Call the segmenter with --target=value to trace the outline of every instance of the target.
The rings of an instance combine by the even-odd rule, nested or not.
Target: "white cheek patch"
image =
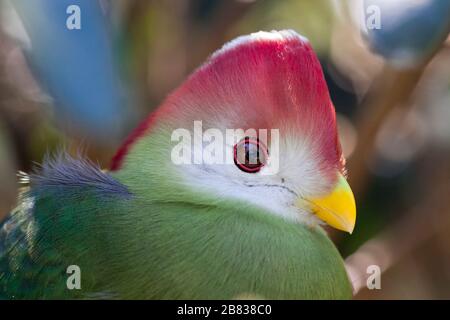
[[[293,184],[296,192],[303,196],[315,196],[323,193],[329,190],[330,181],[321,171],[318,166],[320,155],[318,150],[308,137],[307,135],[302,135],[301,139],[298,134],[286,134],[280,143],[280,168],[277,176],[284,177],[287,182]]]
[[[271,213],[289,220],[313,225],[318,223],[318,219],[311,214],[308,208],[300,209],[294,206],[296,198],[300,196],[305,197],[318,195],[329,189],[329,183],[316,166],[318,162],[317,155],[308,139],[301,139],[298,134],[294,135],[286,135],[280,138],[279,153],[279,168],[276,174],[270,174],[270,167],[263,167],[259,173],[247,173],[240,170],[232,161],[221,164],[212,164],[206,160],[199,164],[187,164],[175,165],[174,169],[178,171],[183,179],[179,182],[202,192],[213,193],[219,201],[231,199],[240,200],[265,209]],[[200,154],[205,146],[205,142],[200,139],[191,139],[191,159],[204,157],[204,153]],[[224,144],[224,158],[233,154],[233,145]]]

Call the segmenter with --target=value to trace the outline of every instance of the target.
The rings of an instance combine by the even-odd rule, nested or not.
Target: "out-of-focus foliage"
[[[39,79],[39,83],[52,99],[55,113],[61,126],[68,130],[75,130],[82,132],[92,140],[101,139],[103,143],[112,140],[122,132],[124,124],[129,119],[130,109],[119,77],[112,46],[113,36],[106,12],[102,8],[100,2],[85,0],[73,0],[51,1],[46,0],[28,1],[16,0],[10,2],[8,24],[18,24],[10,33],[19,40],[34,75]],[[75,8],[79,8],[79,29],[70,29],[72,23],[70,16],[78,13]],[[79,6],[71,9],[71,5]]]
[[[14,199],[16,196],[16,191],[17,185],[15,182],[15,176],[16,168],[14,156],[10,143],[9,139],[4,123],[0,123],[0,181],[3,181],[0,185],[0,193],[2,196],[0,203],[0,213],[9,210],[14,203]]]
[[[391,63],[399,67],[411,67],[418,63],[421,63],[425,57],[433,53],[440,44],[448,35],[450,28],[450,1],[432,0],[425,1],[421,0],[364,0],[363,7],[365,13],[374,17],[368,21],[370,25],[362,24],[362,28],[366,34],[369,45],[372,49],[383,56]],[[375,28],[377,21],[375,15],[379,12],[379,28]],[[383,15],[381,19],[381,12]]]

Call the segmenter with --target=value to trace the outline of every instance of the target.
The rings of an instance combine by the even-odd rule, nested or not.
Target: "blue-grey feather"
[[[127,187],[115,179],[106,172],[102,171],[99,165],[81,156],[73,157],[65,152],[62,152],[57,155],[52,157],[47,157],[43,162],[30,176],[30,181],[32,193],[36,195],[50,190],[54,191],[61,190],[67,191],[71,188],[87,188],[92,190],[101,196],[128,198],[132,196]]]

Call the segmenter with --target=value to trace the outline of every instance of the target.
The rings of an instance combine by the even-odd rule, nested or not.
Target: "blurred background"
[[[309,39],[320,59],[338,116],[341,140],[348,164],[349,178],[357,200],[358,219],[354,234],[330,233],[344,257],[359,299],[450,299],[450,1],[434,0],[189,0],[77,0],[0,0],[0,220],[14,206],[19,186],[16,174],[19,170],[27,172],[48,153],[63,147],[72,152],[82,150],[93,160],[106,167],[119,144],[142,118],[157,107],[167,94],[179,85],[188,74],[224,43],[239,35],[264,30],[294,29]],[[366,289],[367,267],[372,264],[381,266],[381,290]]]

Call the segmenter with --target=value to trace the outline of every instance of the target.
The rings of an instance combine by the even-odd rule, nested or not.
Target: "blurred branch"
[[[2,32],[0,32],[0,102],[0,117],[7,130],[8,137],[11,141],[11,145],[15,154],[14,156],[17,162],[18,167],[22,170],[29,170],[29,155],[27,149],[27,144],[29,132],[31,127],[30,122],[28,119],[17,111],[23,104],[27,104],[31,105],[31,102],[26,100],[7,79],[12,75],[7,74],[6,61],[7,63],[9,55],[15,44]]]
[[[12,120],[12,117],[7,110],[7,109],[2,106],[3,102],[2,95],[3,89],[0,84],[0,117],[7,130],[8,136],[14,151],[14,159],[16,159],[18,168],[20,168],[20,170],[27,171],[30,169],[29,156],[27,149],[27,143],[28,139],[27,128],[29,126],[19,126],[16,122]]]
[[[373,153],[375,139],[378,131],[381,126],[393,109],[399,106],[409,107],[408,101],[423,73],[428,61],[416,69],[403,71],[394,69],[385,64],[382,71],[375,80],[364,99],[356,116],[357,131],[358,141],[352,156],[349,160],[348,165],[350,183],[354,192],[357,197],[363,194],[368,181],[367,159],[370,159]]]
[[[421,79],[429,64],[440,52],[444,52],[446,48],[442,46],[432,54],[420,65],[413,69],[401,70],[395,69],[386,64],[381,72],[376,78],[364,98],[358,110],[355,121],[358,139],[354,152],[348,162],[349,179],[353,190],[357,198],[361,197],[369,181],[369,174],[367,164],[367,160],[372,158],[374,150],[374,143],[378,132],[381,126],[393,110],[398,107],[409,108],[414,104],[409,103],[414,90]]]
[[[423,191],[423,196],[419,203],[408,212],[404,213],[400,219],[389,227],[379,235],[362,246],[352,255],[346,259],[346,268],[354,288],[355,295],[366,286],[366,280],[367,276],[366,269],[369,265],[378,265],[383,273],[384,272],[426,241],[439,232],[447,230],[450,225],[450,196],[450,158],[448,155],[442,159],[442,154],[436,154],[428,157],[427,162],[423,167],[422,172],[424,176],[423,186],[427,187],[431,186],[433,187]],[[412,198],[418,195],[411,195]]]
[[[352,255],[346,259],[346,267],[353,286],[355,295],[366,286],[367,275],[366,270],[369,265],[378,265],[382,272],[386,271],[437,234],[448,230],[450,223],[450,182],[450,156],[441,150],[434,152],[432,148],[426,155],[422,167],[422,179],[417,179],[417,184],[424,188],[420,194],[411,194],[411,203],[415,203],[418,198],[418,203],[407,212],[401,214],[400,218],[377,236],[364,244]],[[349,168],[351,183],[356,195],[361,197],[369,181],[369,175],[366,161],[373,155],[375,138],[379,129],[392,110],[399,107],[409,108],[414,104],[410,103],[411,96],[419,81],[428,74],[432,74],[448,62],[449,54],[448,46],[444,46],[418,68],[408,71],[396,71],[386,66],[373,84],[371,89],[362,104],[357,118],[359,137],[358,145],[349,162]],[[419,89],[418,95],[426,94]]]

